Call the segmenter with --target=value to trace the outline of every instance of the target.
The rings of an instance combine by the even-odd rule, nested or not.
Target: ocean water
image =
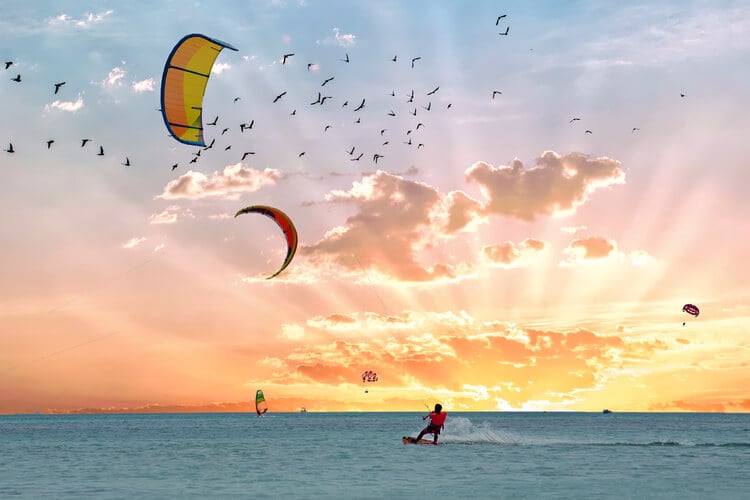
[[[0,416],[0,498],[46,498],[423,498],[432,497],[455,498],[750,498],[750,414],[558,413],[449,413],[439,446],[402,445],[402,435],[415,435],[424,426],[419,413],[268,413],[263,419],[251,414],[26,415]]]

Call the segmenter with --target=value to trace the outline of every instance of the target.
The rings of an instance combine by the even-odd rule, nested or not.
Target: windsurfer
[[[439,434],[444,427],[444,423],[447,417],[447,412],[442,412],[442,405],[436,404],[433,412],[426,416],[421,417],[423,421],[430,417],[430,424],[421,431],[415,440],[417,443],[426,434],[433,434],[433,444],[437,445]]]

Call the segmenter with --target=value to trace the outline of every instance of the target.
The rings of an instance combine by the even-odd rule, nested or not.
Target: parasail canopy
[[[700,312],[698,307],[692,304],[685,304],[682,310],[687,313],[693,316],[698,317],[698,316]]]
[[[163,119],[168,130],[175,139],[186,144],[204,146],[202,115],[204,93],[215,59],[224,47],[236,51],[238,50],[227,43],[199,34],[190,34],[181,39],[172,50],[165,64],[161,88],[161,107]]]
[[[274,220],[284,233],[287,243],[287,255],[280,269],[266,279],[272,279],[283,271],[289,264],[293,258],[297,249],[298,237],[296,229],[290,218],[285,213],[278,209],[273,207],[260,205],[249,206],[238,211],[235,215],[236,217],[242,214],[251,213],[260,213]]]

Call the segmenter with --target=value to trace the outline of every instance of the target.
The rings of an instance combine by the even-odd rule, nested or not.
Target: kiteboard
[[[407,436],[403,436],[402,439],[403,444],[423,444],[421,445],[427,444],[432,445],[434,444],[432,440],[421,439],[418,441],[413,437]]]

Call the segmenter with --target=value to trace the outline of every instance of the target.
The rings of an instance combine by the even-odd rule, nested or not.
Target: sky
[[[750,232],[746,143],[750,127],[750,5],[741,1],[557,2],[359,2],[310,0],[95,2],[9,0],[0,6],[0,63],[0,98],[4,111],[0,131],[0,413],[53,412],[252,411],[255,391],[261,388],[272,411],[421,411],[439,401],[447,411],[750,411]],[[162,71],[174,44],[195,32],[237,47],[218,53],[202,102],[204,133],[210,149],[183,144],[171,137],[160,112]],[[258,214],[233,215],[249,205],[271,205],[290,215],[300,236],[297,252],[286,271],[269,280],[287,255],[286,240],[273,220]],[[681,311],[686,302],[700,307],[698,318]],[[366,370],[378,373],[378,382],[361,382]]]

